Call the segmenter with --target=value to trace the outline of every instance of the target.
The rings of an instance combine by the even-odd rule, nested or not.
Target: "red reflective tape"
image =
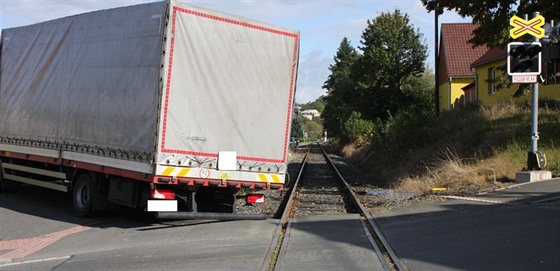
[[[197,16],[204,18],[210,19],[227,23],[241,26],[262,31],[282,35],[292,37],[297,37],[297,34],[270,28],[262,26],[252,24],[245,22],[235,20],[205,13],[201,12],[178,7],[174,7],[174,11],[180,11],[180,12]]]
[[[170,91],[171,80],[173,64],[174,47],[175,41],[174,37],[176,29],[176,11],[174,8],[172,18],[172,22],[171,37],[168,64],[168,76],[166,82],[166,88],[165,93],[163,115],[162,128],[162,132],[161,149],[165,149],[165,144],[167,125],[167,117],[169,101]]]
[[[295,81],[297,70],[296,71],[297,65],[298,54],[299,42],[299,36],[296,36],[294,42],[294,46],[293,61],[291,77],[290,82],[289,96],[288,105],[288,112],[286,122],[285,139],[284,143],[283,158],[280,163],[284,163],[286,159],[289,146],[289,132],[291,124],[291,118],[293,99],[293,95],[295,87]]]

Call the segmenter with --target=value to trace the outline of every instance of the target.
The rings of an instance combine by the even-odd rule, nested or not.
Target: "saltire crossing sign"
[[[514,27],[510,31],[510,35],[514,40],[521,36],[525,34],[529,34],[540,39],[544,36],[545,32],[542,26],[545,24],[545,20],[543,16],[540,15],[530,20],[525,20],[519,17],[514,15],[510,20],[510,25]]]

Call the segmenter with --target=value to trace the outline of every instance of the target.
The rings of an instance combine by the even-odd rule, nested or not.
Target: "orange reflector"
[[[153,189],[151,193],[151,198],[154,199],[175,199],[175,193],[173,190],[165,189]]]
[[[246,198],[246,202],[250,204],[255,203],[264,203],[266,198],[265,195],[261,194],[248,194]]]

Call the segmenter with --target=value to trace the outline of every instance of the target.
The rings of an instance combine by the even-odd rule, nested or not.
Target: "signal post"
[[[510,31],[510,36],[515,39],[526,34],[534,35],[534,42],[512,42],[507,45],[507,50],[508,54],[507,61],[507,66],[508,74],[512,76],[512,83],[532,83],[532,102],[531,148],[528,152],[527,163],[527,170],[516,173],[516,182],[528,182],[544,180],[553,178],[551,172],[543,169],[546,167],[546,155],[537,149],[539,137],[538,128],[538,100],[539,96],[538,83],[541,72],[541,58],[542,46],[539,40],[546,33],[542,27],[545,23],[545,19],[536,12],[533,19],[528,20],[527,15],[524,20],[514,15],[510,20],[510,25],[514,27]]]

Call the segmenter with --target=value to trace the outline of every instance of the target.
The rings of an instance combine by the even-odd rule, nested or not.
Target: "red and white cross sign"
[[[540,15],[528,21],[514,15],[510,20],[510,25],[514,27],[510,31],[510,35],[514,40],[521,36],[525,34],[529,34],[534,36],[540,39],[544,36],[545,32],[542,27],[545,23],[544,17]]]

